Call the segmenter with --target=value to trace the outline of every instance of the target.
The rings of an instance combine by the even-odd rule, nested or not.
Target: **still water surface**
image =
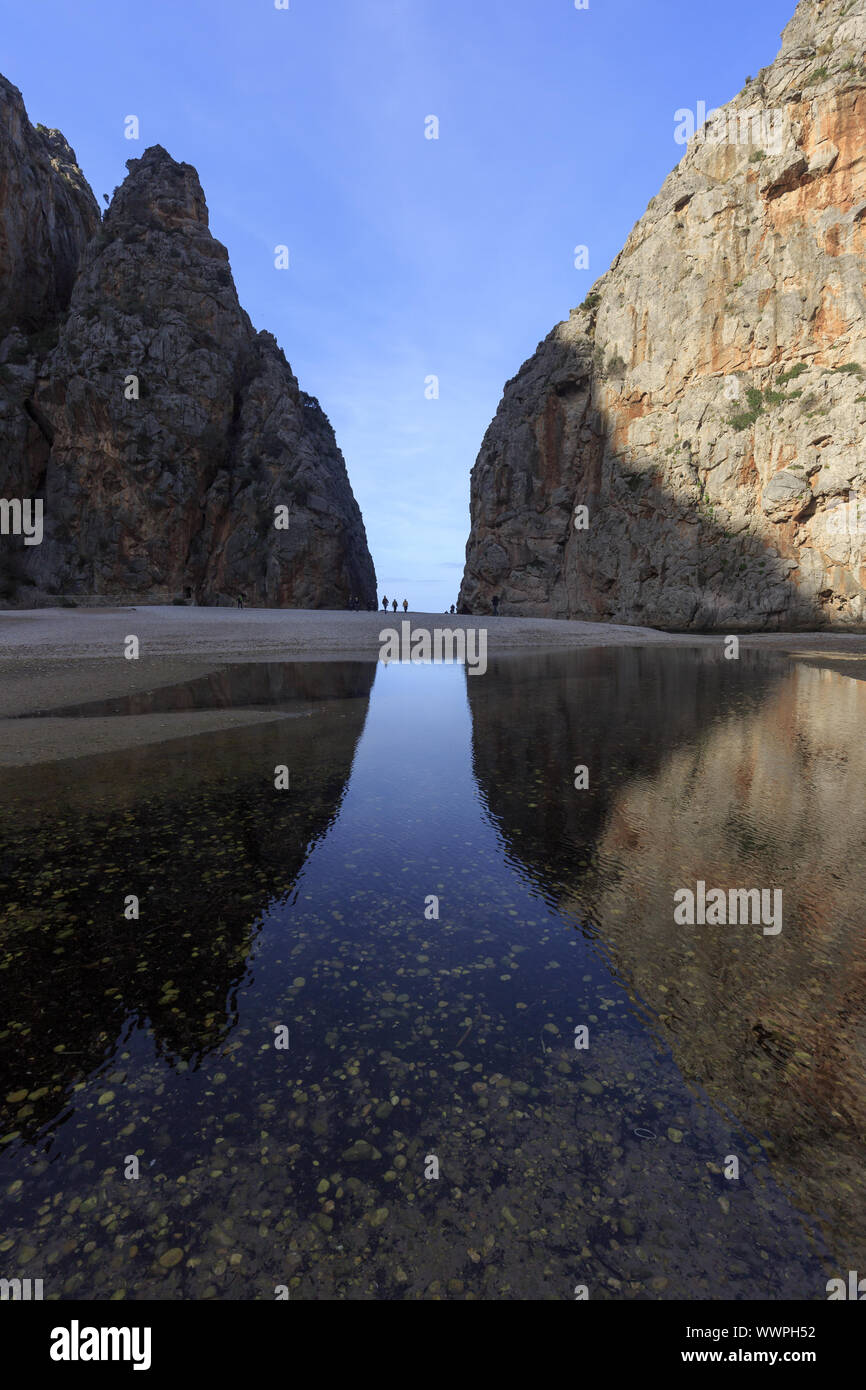
[[[761,653],[730,663],[711,650],[610,649],[493,659],[483,678],[457,668],[343,663],[233,666],[185,686],[67,709],[68,719],[216,708],[270,708],[277,721],[59,765],[3,771],[0,840],[0,1276],[43,1277],[46,1297],[271,1299],[280,1284],[295,1298],[572,1298],[579,1284],[594,1298],[824,1298],[827,1278],[866,1267],[863,894],[866,827],[866,683],[855,675]],[[672,895],[701,879],[710,887],[782,888],[784,928],[675,926]],[[276,766],[290,769],[290,790],[274,790]],[[140,898],[140,920],[124,918],[127,895]],[[588,768],[589,789],[575,789],[576,766]]]

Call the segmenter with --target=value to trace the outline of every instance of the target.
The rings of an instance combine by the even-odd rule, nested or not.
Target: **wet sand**
[[[723,635],[675,634],[650,628],[538,618],[463,617],[437,613],[354,613],[342,611],[151,607],[0,611],[0,766],[61,760],[205,733],[243,724],[296,716],[279,710],[227,709],[118,717],[45,718],[45,713],[85,701],[120,697],[191,681],[230,663],[377,659],[383,629],[396,628],[408,617],[414,628],[485,629],[489,654],[619,645],[723,646]],[[740,635],[741,647],[772,649],[813,661],[853,663],[866,661],[866,634],[822,633]],[[140,659],[127,661],[124,653],[126,637],[139,638]]]

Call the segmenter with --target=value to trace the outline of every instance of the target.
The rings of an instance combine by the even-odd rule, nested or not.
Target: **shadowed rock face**
[[[857,865],[866,821],[866,755],[859,732],[866,714],[866,679],[775,658],[726,663],[710,653],[605,651],[545,657],[543,699],[529,663],[492,661],[486,681],[467,681],[473,724],[473,764],[480,791],[509,852],[545,896],[590,931],[653,1030],[663,1037],[684,1077],[743,1129],[742,1162],[754,1140],[765,1148],[773,1174],[806,1215],[817,1220],[843,1268],[857,1268],[866,1238],[862,1144],[866,1113],[862,1058],[866,1025],[866,966]],[[701,880],[710,888],[779,888],[783,895],[782,931],[765,936],[760,925],[686,926],[674,922],[674,893]],[[590,768],[589,790],[573,790],[571,770],[578,762]]]
[[[472,474],[471,526],[460,606],[485,612],[499,594],[502,613],[605,620],[685,629],[788,628],[866,623],[866,458],[862,444],[866,421],[866,160],[866,7],[843,0],[801,0],[777,58],[699,133],[584,304],[556,327],[507,387]],[[588,507],[588,529],[576,529],[574,508]]]
[[[36,333],[66,310],[86,243],[99,227],[100,216],[96,201],[76,161],[75,154],[59,131],[30,126],[19,91],[0,75],[0,311],[0,340],[17,324],[23,334]]]
[[[55,344],[87,243],[99,227],[100,212],[72,151],[59,131],[30,126],[19,91],[0,75],[0,497],[36,497],[49,457],[47,441],[33,419],[31,404],[39,359]],[[13,536],[0,536],[0,603],[8,600],[17,589],[26,548]]]
[[[45,537],[37,547],[3,537],[0,601],[30,604],[64,596],[123,601],[229,603],[242,594],[251,605],[342,608],[353,595],[374,604],[377,590],[362,519],[332,429],[317,401],[302,392],[272,334],[256,332],[237,298],[225,248],[210,235],[205,199],[195,170],[154,146],[134,160],[101,225],[92,195],[60,136],[39,137],[30,127],[18,93],[6,84],[0,108],[12,171],[0,188],[20,204],[19,185],[30,191],[15,217],[16,236],[2,278],[12,286],[0,306],[0,495],[44,498]],[[30,303],[18,285],[28,265],[51,261],[43,223],[55,227],[61,251],[55,288]],[[288,526],[276,529],[277,508],[287,508]],[[10,220],[9,206],[1,202],[0,217]]]

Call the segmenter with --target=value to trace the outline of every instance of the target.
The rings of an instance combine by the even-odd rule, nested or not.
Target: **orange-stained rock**
[[[551,333],[508,385],[471,475],[471,525],[460,605],[475,613],[489,611],[496,594],[503,614],[592,618],[683,629],[790,628],[866,624],[866,447],[866,5],[859,0],[802,0],[784,34],[781,54],[698,134],[585,302]],[[574,529],[574,507],[590,507],[589,530]]]

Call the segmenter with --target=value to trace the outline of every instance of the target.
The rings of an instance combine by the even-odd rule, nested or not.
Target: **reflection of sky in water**
[[[811,1070],[820,1067],[823,1017],[842,1013],[823,985],[852,949],[843,899],[828,945],[814,896],[798,883],[790,851],[804,822],[824,853],[840,832],[819,779],[835,766],[837,796],[846,777],[826,739],[860,717],[859,682],[769,657],[726,664],[703,651],[578,652],[492,662],[488,676],[467,679],[461,667],[229,667],[212,683],[159,694],[160,709],[313,702],[313,716],[138,750],[117,761],[95,759],[10,777],[3,822],[0,1001],[3,1005],[0,1178],[7,1264],[70,1296],[268,1297],[285,1281],[295,1297],[570,1297],[580,1281],[597,1297],[820,1297],[840,1258],[845,1199],[823,1208],[822,1170],[851,1182],[857,1150],[848,1131],[860,1094],[837,1097],[817,1148],[810,1139]],[[673,933],[671,893],[700,869],[786,876],[791,901],[781,953],[770,959],[765,940],[714,942]],[[142,894],[142,921],[126,924],[117,906],[127,891]],[[738,780],[736,803],[714,811],[708,789]],[[30,815],[41,782],[54,790],[48,815]],[[741,1157],[742,1179],[728,1183],[720,1171],[729,1153]],[[291,792],[273,791],[273,767],[291,767]],[[575,764],[591,767],[591,792],[573,790]],[[273,1050],[275,1025],[289,1027],[290,1051]],[[139,1154],[141,1178],[123,1179],[126,1155]],[[834,1257],[824,1261],[815,1220],[822,1220]],[[426,1155],[440,1159],[440,1180],[424,1180]],[[579,1024],[590,1028],[588,1052],[572,1044]],[[428,895],[439,897],[440,920],[424,919]]]

